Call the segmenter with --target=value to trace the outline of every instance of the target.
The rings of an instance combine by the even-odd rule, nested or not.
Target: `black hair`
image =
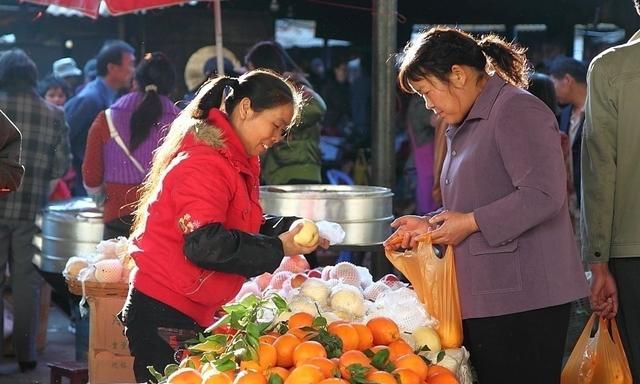
[[[587,73],[588,69],[586,64],[584,62],[568,57],[558,57],[552,61],[549,67],[549,74],[555,78],[560,79],[569,74],[572,77],[578,82],[586,85],[587,79]]]
[[[134,54],[135,52],[132,46],[125,42],[120,40],[115,40],[106,43],[99,52],[96,57],[96,72],[98,76],[103,77],[107,75],[108,71],[108,64],[115,64],[119,65],[122,64],[122,56],[126,53]]]
[[[527,88],[529,66],[525,55],[526,49],[507,42],[497,35],[492,34],[486,35],[478,40],[469,34],[459,29],[446,27],[434,27],[418,35],[417,39],[408,43],[402,52],[398,78],[401,88],[406,92],[413,93],[409,82],[418,80],[432,75],[444,83],[449,83],[449,76],[453,65],[465,65],[482,72],[487,71],[487,63],[506,82],[519,87]]]
[[[270,41],[263,41],[256,44],[250,49],[245,57],[245,64],[251,64],[255,69],[259,69],[259,68],[271,70],[279,74],[283,74],[288,70],[286,60],[282,53],[278,47],[277,43]]]
[[[0,56],[0,89],[10,93],[20,93],[27,92],[34,89],[37,83],[38,75],[37,67],[30,57],[21,49],[15,48],[3,52]]]
[[[167,96],[173,91],[175,84],[176,76],[174,66],[164,54],[159,52],[155,52],[146,54],[137,67],[135,77],[140,91],[144,93],[144,97],[132,114],[130,121],[131,133],[131,137],[129,145],[132,153],[149,136],[152,127],[156,124],[163,114],[162,102],[159,96],[162,95]]]
[[[528,91],[542,101],[557,115],[558,111],[557,99],[553,82],[549,76],[543,73],[535,72],[530,77]]]
[[[197,119],[206,119],[210,110],[214,108],[220,108],[223,103],[226,113],[230,115],[241,100],[246,97],[250,100],[252,109],[257,112],[287,104],[292,104],[294,108],[294,117],[290,126],[297,120],[302,102],[301,96],[289,82],[274,72],[266,70],[252,70],[237,78],[225,76],[212,79],[206,82],[200,89],[188,108],[192,109],[191,116]],[[232,90],[225,95],[227,87]]]
[[[71,96],[70,90],[65,80],[52,74],[50,74],[41,79],[37,84],[37,91],[40,96],[44,98],[48,90],[58,88],[62,90],[65,95],[67,99]]]

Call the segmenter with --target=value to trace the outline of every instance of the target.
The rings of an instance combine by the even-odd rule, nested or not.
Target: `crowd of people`
[[[104,239],[129,235],[137,250],[132,255],[137,264],[121,316],[134,360],[136,380],[150,380],[149,364],[160,371],[173,360],[174,350],[169,338],[187,339],[209,326],[216,310],[235,295],[244,279],[275,269],[284,255],[309,254],[329,244],[324,238],[307,247],[292,241],[300,227],[289,228],[295,217],[264,217],[258,198],[260,184],[316,184],[326,182],[320,136],[340,136],[366,148],[370,141],[371,87],[367,61],[362,58],[357,76],[350,76],[349,61],[335,60],[325,74],[323,61],[314,60],[306,74],[277,42],[261,41],[249,50],[244,61],[246,73],[236,76],[209,76],[183,104],[175,104],[176,69],[162,52],[145,53],[136,65],[136,50],[124,41],[108,41],[82,71],[71,57],[54,61],[51,73],[39,79],[35,63],[21,48],[0,52],[0,270],[9,265],[15,316],[13,340],[20,370],[33,370],[38,362],[35,341],[42,281],[32,263],[36,215],[50,200],[89,195],[104,208]],[[638,108],[634,108],[640,97],[640,35],[599,55],[590,64],[568,57],[555,57],[544,70],[532,74],[524,49],[493,34],[478,38],[456,28],[434,27],[420,34],[399,54],[398,87],[404,93],[399,114],[416,172],[413,184],[415,205],[392,223],[405,249],[414,246],[416,237],[429,232],[433,241],[455,246],[465,342],[480,383],[559,383],[572,301],[589,296],[595,313],[617,320],[635,381],[640,379],[640,290],[637,280],[640,258],[638,206],[635,202]],[[592,273],[591,292],[585,277],[585,265]],[[0,273],[0,291],[4,291],[8,278]]]

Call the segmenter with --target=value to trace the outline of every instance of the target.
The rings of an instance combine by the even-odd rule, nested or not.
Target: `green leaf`
[[[187,348],[191,351],[206,352],[204,353],[213,352],[222,352],[224,349],[224,344],[220,343],[210,340],[206,340],[206,341],[189,347]]]
[[[242,321],[245,315],[245,313],[241,313],[240,311],[235,311],[230,313],[230,319],[229,323],[232,328],[238,330],[242,329],[243,325],[242,326]]]
[[[429,347],[427,346],[429,345],[425,345],[421,347],[418,352],[426,352],[431,351]]]
[[[329,358],[338,357],[342,356],[342,346],[343,348],[342,340],[336,336],[329,333],[324,329],[320,329],[317,334],[310,340],[316,341],[323,345],[327,351],[327,355]]]
[[[317,316],[319,317],[315,317],[312,324],[313,327],[326,327],[327,325],[327,319],[321,316]]]
[[[164,370],[164,376],[167,377],[171,375],[174,372],[179,369],[179,366],[176,364],[170,364],[166,366]]]
[[[223,334],[212,334],[203,339],[202,342],[209,341],[223,345],[226,344],[229,338],[229,335]]]
[[[254,337],[256,339],[261,335],[260,328],[258,324],[254,323],[248,323],[246,327],[246,331],[247,335]]]
[[[366,379],[366,374],[369,372],[370,368],[358,363],[359,364],[351,364],[346,367],[349,372],[350,376],[350,383],[364,384],[368,382]]]
[[[227,304],[222,306],[223,310],[228,314],[231,314],[235,312],[244,312],[246,311],[246,307],[240,303],[234,303],[232,304]]]
[[[247,308],[251,306],[255,306],[258,302],[259,301],[258,297],[252,294],[250,295],[248,295],[241,300],[239,304]]]
[[[233,360],[229,359],[223,359],[217,361],[213,363],[217,370],[221,372],[229,371],[230,370],[234,370],[237,368],[237,364]]]
[[[445,352],[444,351],[440,351],[437,355],[436,360],[436,364],[443,360],[445,356]]]
[[[389,356],[390,354],[388,348],[384,348],[379,351],[373,355],[371,359],[372,365],[376,368],[380,370],[384,370],[385,366],[389,361]]]
[[[148,371],[149,371],[154,378],[158,384],[162,379],[163,381],[163,375],[157,371],[154,367],[150,365],[151,366],[147,366]]]
[[[274,304],[280,313],[285,311],[288,310],[288,305],[284,299],[280,296],[275,294],[271,297],[271,300]]]
[[[282,384],[284,383],[282,379],[279,374],[273,373],[269,375],[268,382],[267,384]]]
[[[251,334],[247,334],[245,340],[246,338],[246,343],[247,345],[252,347],[255,349],[257,349],[259,345],[259,341],[258,337],[254,336]]]

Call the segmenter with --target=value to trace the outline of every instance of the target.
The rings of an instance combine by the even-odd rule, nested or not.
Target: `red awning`
[[[115,16],[145,10],[183,4],[190,2],[187,0],[19,0],[22,2],[26,2],[44,5],[54,5],[79,11],[83,14],[94,19],[98,17],[100,5],[101,1],[105,3],[110,14]],[[211,0],[199,0],[202,1],[213,1]]]

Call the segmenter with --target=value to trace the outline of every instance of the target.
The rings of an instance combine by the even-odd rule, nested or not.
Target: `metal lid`
[[[57,201],[51,203],[44,208],[44,212],[53,213],[71,213],[76,214],[82,212],[93,212],[101,215],[102,209],[98,207],[94,201],[91,198],[85,197],[72,198],[72,199]]]

